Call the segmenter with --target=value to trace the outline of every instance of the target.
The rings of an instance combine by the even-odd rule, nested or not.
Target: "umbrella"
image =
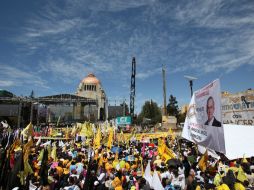
[[[177,167],[181,165],[181,161],[177,159],[171,159],[167,161],[168,168],[169,167]]]
[[[192,164],[196,162],[196,160],[195,156],[191,155],[193,156],[188,156],[188,158],[187,158],[190,163]]]
[[[51,168],[56,168],[58,166],[58,162],[54,162],[51,164]]]
[[[111,150],[111,152],[115,153],[118,152],[118,153],[122,152],[122,148],[118,147],[112,147]]]
[[[131,156],[126,156],[125,159],[125,161],[134,161],[134,159],[135,161],[134,156],[130,155]]]

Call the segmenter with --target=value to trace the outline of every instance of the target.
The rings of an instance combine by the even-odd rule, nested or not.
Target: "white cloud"
[[[157,68],[153,70],[149,70],[142,72],[138,72],[136,76],[137,79],[139,79],[143,80],[147,78],[151,77],[158,74],[158,73],[162,73],[162,68]]]
[[[91,2],[76,0],[71,1],[63,1],[63,7],[58,7],[53,1],[41,8],[40,12],[29,19],[23,30],[23,35],[18,37],[20,43],[26,47],[21,47],[22,53],[27,50],[28,55],[45,53],[40,61],[41,73],[49,73],[56,78],[68,83],[75,79],[82,79],[87,73],[92,72],[101,75],[107,75],[121,83],[123,88],[129,88],[132,56],[136,56],[137,68],[137,79],[143,80],[153,76],[161,71],[160,65],[164,64],[168,65],[170,73],[177,73],[191,71],[205,74],[218,71],[230,72],[246,64],[253,64],[254,34],[254,14],[236,14],[237,10],[243,13],[248,9],[250,13],[250,6],[235,6],[222,0],[206,1],[200,0],[174,4],[167,1],[142,0],[138,1],[133,0],[127,1],[116,0],[103,2],[95,0]],[[140,8],[130,17],[127,11],[134,8]],[[120,10],[129,16],[116,16]],[[230,15],[224,14],[228,11]]]
[[[117,0],[103,1],[97,0],[89,1],[77,0],[73,0],[75,1],[67,2],[67,7],[70,7],[72,11],[76,10],[85,9],[83,8],[95,11],[103,11],[114,12],[121,11],[133,8],[137,8],[143,6],[151,5],[157,2],[157,0],[138,0],[140,1],[132,0],[125,1],[121,0]]]
[[[5,81],[7,80],[3,81],[5,80],[0,80],[0,86],[3,87],[7,87],[14,86],[14,82],[12,81]]]
[[[47,85],[46,81],[45,81],[39,77],[36,73],[32,73],[31,71],[28,72],[24,70],[18,69],[18,68],[6,65],[1,65],[0,76],[0,81],[2,81],[0,84],[0,86],[17,86],[32,85],[43,88],[49,88]],[[8,81],[5,80],[8,79]]]

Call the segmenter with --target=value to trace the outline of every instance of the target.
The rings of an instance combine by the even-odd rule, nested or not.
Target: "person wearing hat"
[[[113,188],[116,190],[123,190],[121,180],[117,177],[116,176],[112,183]]]
[[[61,177],[64,171],[63,166],[61,161],[60,163],[59,161],[58,166],[56,166],[56,171],[59,177]]]
[[[71,190],[69,189],[74,190],[80,190],[79,186],[75,185],[75,181],[74,177],[70,176],[68,179],[69,185],[66,187],[64,187],[64,190]]]

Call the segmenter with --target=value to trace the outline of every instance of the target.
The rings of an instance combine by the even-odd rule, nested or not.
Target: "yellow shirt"
[[[234,184],[235,190],[245,190],[245,187],[240,183],[236,183]]]
[[[217,190],[230,190],[228,186],[225,184],[223,184],[219,186],[218,185]]]

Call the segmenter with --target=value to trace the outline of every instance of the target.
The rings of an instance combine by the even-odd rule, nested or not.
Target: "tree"
[[[119,105],[123,108],[123,112],[124,114],[126,115],[124,116],[129,115],[129,107],[128,106],[125,102]]]
[[[143,104],[142,109],[140,115],[139,113],[138,120],[140,124],[143,120],[147,119],[149,120],[150,118],[150,123],[153,124],[157,124],[155,123],[161,122],[162,117],[161,110],[158,106],[156,102],[153,102],[152,100],[150,101],[146,101],[144,105]]]
[[[33,99],[34,97],[34,91],[32,89],[30,96],[29,97]]]
[[[186,111],[185,113],[180,113],[178,116],[177,121],[178,123],[182,123],[185,122],[186,115]]]
[[[175,116],[178,120],[179,114],[179,112],[178,103],[176,99],[177,98],[172,95],[170,95],[169,100],[169,102],[167,106],[167,111],[168,115],[173,116]]]

